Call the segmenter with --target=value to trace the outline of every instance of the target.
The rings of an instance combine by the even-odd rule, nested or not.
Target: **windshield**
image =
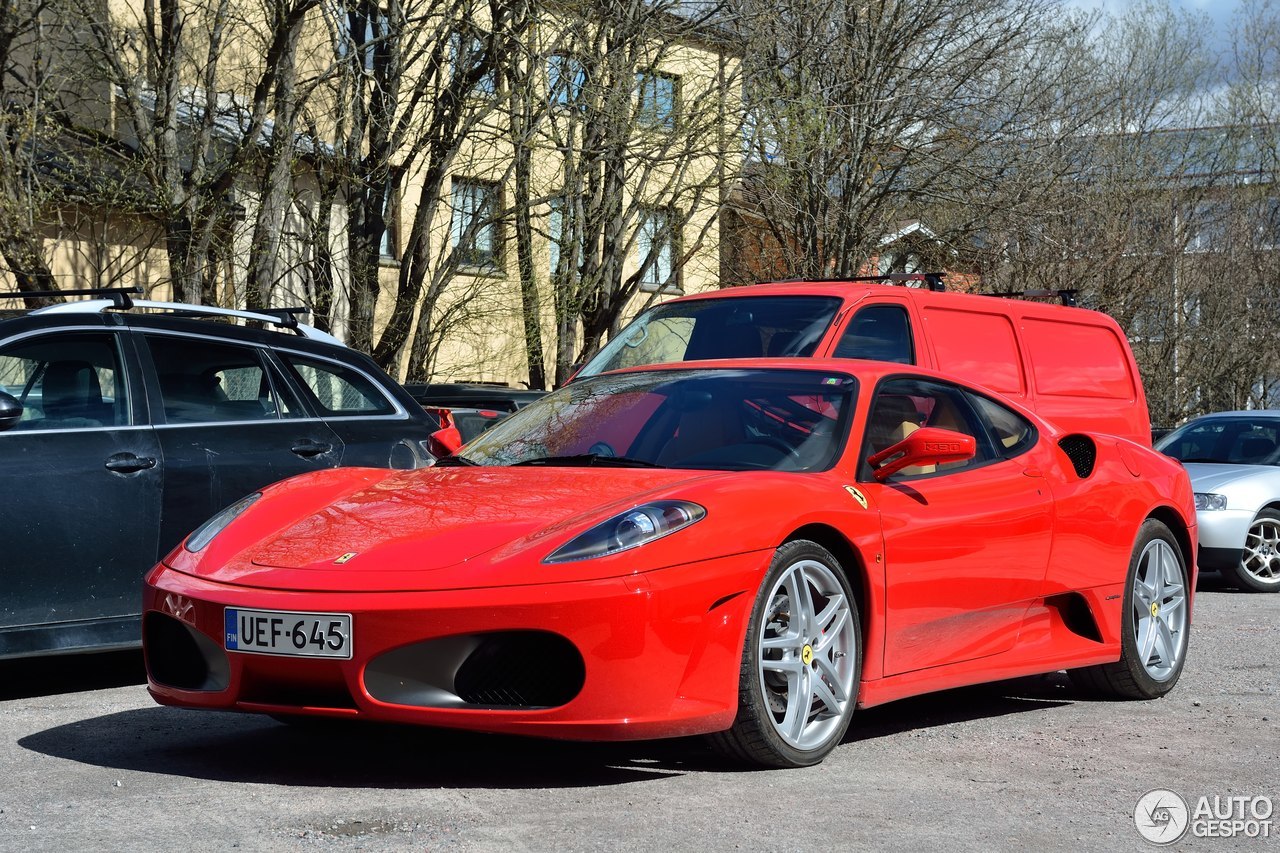
[[[461,450],[454,464],[505,465],[627,466],[730,470],[765,469],[795,471],[821,470],[832,466],[843,443],[854,401],[855,379],[846,375],[803,370],[723,369],[651,371],[593,377],[564,387],[502,421]]]
[[[577,373],[579,378],[621,368],[684,361],[757,357],[811,356],[831,323],[841,304],[839,298],[808,296],[761,296],[671,302],[656,306],[641,314],[620,333]]]
[[[1213,417],[1198,419],[1178,429],[1161,439],[1155,448],[1168,455],[1183,462],[1280,465],[1280,418],[1260,416],[1245,417]]]

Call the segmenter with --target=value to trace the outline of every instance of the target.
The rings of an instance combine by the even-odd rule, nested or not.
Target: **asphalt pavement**
[[[845,742],[819,767],[785,771],[748,771],[723,763],[695,739],[617,744],[577,744],[397,727],[349,725],[288,726],[265,717],[157,707],[146,694],[137,652],[0,662],[0,851],[452,850],[469,851],[709,850],[816,851],[840,849],[986,851],[1153,850],[1135,826],[1134,810],[1144,793],[1162,788],[1180,796],[1192,818],[1198,806],[1262,810],[1263,800],[1280,806],[1280,595],[1248,595],[1209,586],[1197,596],[1189,660],[1181,682],[1169,696],[1149,703],[1082,700],[1062,673],[934,694],[858,712]],[[1230,837],[1201,837],[1233,829],[1230,821],[1200,823],[1170,850],[1280,850],[1280,813],[1248,826],[1249,814]]]

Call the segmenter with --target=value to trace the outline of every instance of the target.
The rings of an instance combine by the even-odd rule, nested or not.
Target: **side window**
[[[270,420],[298,415],[297,407],[283,397],[275,386],[256,347],[234,345],[202,339],[147,335],[146,339],[156,370],[166,424],[181,424]]]
[[[1033,424],[1014,411],[990,399],[977,395],[969,395],[980,415],[985,421],[997,446],[997,453],[1006,458],[1011,458],[1024,452],[1034,446],[1038,433]]]
[[[988,438],[986,430],[961,389],[943,383],[914,379],[895,379],[883,382],[877,390],[868,419],[860,468],[860,479],[871,479],[871,467],[866,460],[875,454],[905,439],[918,429],[925,426],[950,430],[975,437],[977,454],[970,460],[933,465],[914,466],[902,469],[894,478],[919,476],[974,467],[999,457]]]
[[[279,354],[293,371],[298,380],[309,392],[322,414],[328,416],[362,416],[394,414],[397,408],[372,381],[357,371],[340,364],[309,358],[293,353],[284,352]]]
[[[835,349],[834,357],[875,360],[907,364],[915,364],[914,349],[909,316],[905,308],[897,305],[882,304],[869,306],[858,311],[846,327]]]
[[[0,389],[14,396],[24,407],[22,417],[12,430],[64,430],[127,426],[131,422],[128,401],[115,335],[108,333],[53,335],[19,342],[0,351]]]

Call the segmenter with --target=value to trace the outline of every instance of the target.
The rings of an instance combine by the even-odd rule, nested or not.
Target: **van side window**
[[[914,466],[902,469],[895,477],[909,477],[935,474],[974,467],[998,459],[1002,455],[991,445],[983,419],[976,413],[964,391],[957,387],[935,381],[902,378],[885,381],[877,390],[868,419],[860,469],[860,479],[871,479],[871,469],[866,460],[871,456],[905,439],[918,429],[927,426],[958,432],[975,438],[976,454],[972,459],[938,465]]]
[[[856,313],[845,329],[835,349],[834,357],[875,360],[908,364],[916,364],[909,315],[903,306],[881,304],[866,307]]]
[[[992,400],[976,395],[971,395],[971,399],[982,418],[986,420],[993,437],[998,446],[996,451],[1006,458],[1011,458],[1024,452],[1034,446],[1038,433],[1033,424],[1014,411]]]

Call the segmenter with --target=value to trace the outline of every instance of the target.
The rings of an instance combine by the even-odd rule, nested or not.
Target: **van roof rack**
[[[890,273],[881,275],[853,277],[850,281],[888,281],[895,284],[905,284],[909,282],[922,282],[930,291],[941,292],[947,290],[943,279],[947,276],[945,272],[938,271],[936,272],[910,273]]]
[[[24,291],[13,293],[0,293],[0,299],[10,298],[80,296],[100,297],[60,303],[32,310],[29,315],[101,313],[114,310],[147,309],[166,312],[177,317],[221,317],[242,319],[288,330],[309,339],[345,346],[340,340],[309,325],[299,322],[298,316],[310,310],[304,307],[279,307],[251,311],[185,303],[132,299],[133,295],[141,293],[141,288],[101,288],[42,291]]]
[[[1064,307],[1077,307],[1078,303],[1077,296],[1080,290],[1069,288],[1067,289],[1028,289],[1020,291],[994,292],[987,295],[1008,299],[1057,298]]]
[[[880,275],[837,278],[798,278],[775,281],[770,283],[842,283],[865,282],[887,282],[893,284],[905,285],[910,282],[922,282],[927,289],[937,292],[946,291],[944,280],[946,272],[928,272],[926,273],[889,273]]]

